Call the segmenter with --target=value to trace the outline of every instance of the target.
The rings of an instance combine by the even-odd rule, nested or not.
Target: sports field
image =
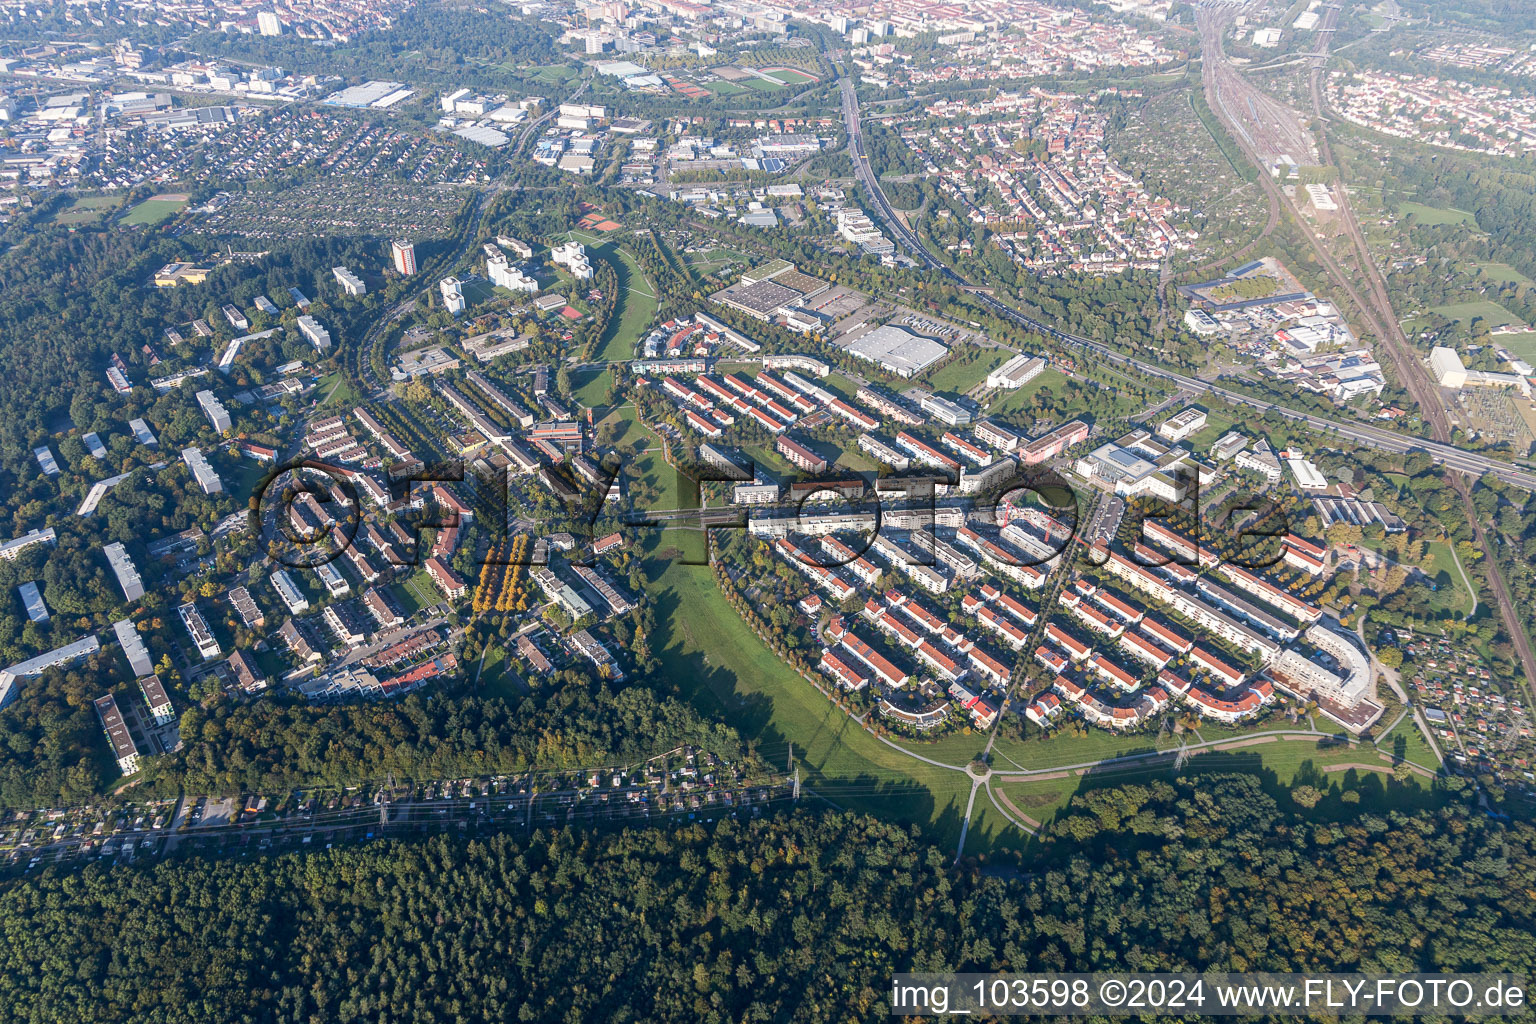
[[[162,195],[144,200],[124,215],[121,222],[125,225],[155,225],[167,220],[186,207],[188,203],[187,196]]]

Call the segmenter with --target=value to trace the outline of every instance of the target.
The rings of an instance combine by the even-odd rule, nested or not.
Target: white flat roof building
[[[226,408],[211,390],[203,390],[196,393],[196,400],[215,431],[221,433],[229,429],[231,425],[231,419]]]
[[[50,617],[38,583],[33,581],[20,584],[18,590],[25,610],[31,622],[46,622]]]
[[[270,581],[285,605],[293,615],[298,615],[310,608],[309,603],[288,572],[282,568],[271,574]]]
[[[56,542],[56,533],[51,527],[33,529],[21,536],[0,544],[0,558],[9,561],[14,560],[21,551],[34,544],[43,543],[51,544]]]
[[[295,322],[301,333],[318,351],[325,352],[330,348],[332,341],[329,331],[312,316],[306,314],[298,317]]]
[[[181,453],[181,457],[206,495],[223,491],[221,478],[200,451],[195,448],[186,448]]]
[[[191,639],[204,659],[218,657],[221,653],[220,646],[208,626],[206,621],[194,604],[187,603],[178,607],[178,613]]]
[[[1203,429],[1207,425],[1208,417],[1205,411],[1190,406],[1170,418],[1157,428],[1157,434],[1171,442],[1179,442]]]
[[[333,267],[333,275],[345,293],[350,296],[361,296],[366,294],[366,285],[364,281],[346,267]]]
[[[439,287],[447,310],[452,314],[456,315],[464,310],[467,304],[463,293],[462,283],[455,277],[451,276],[441,280]]]
[[[152,659],[139,633],[131,621],[126,619],[114,623],[114,631],[121,647],[136,677],[151,675],[154,670]]]
[[[1020,354],[1011,358],[987,376],[986,387],[1006,389],[1010,390],[1020,388],[1042,372],[1047,364],[1043,358],[1024,354]]]
[[[895,325],[885,325],[868,333],[849,346],[848,352],[860,358],[877,363],[898,376],[911,377],[944,357],[949,350],[937,341],[913,333]]]
[[[1327,489],[1329,485],[1323,474],[1307,459],[1295,457],[1288,457],[1286,462],[1301,489],[1319,491]]]
[[[140,576],[132,560],[123,544],[115,542],[103,546],[103,552],[123,591],[126,600],[131,601],[141,598],[145,593]]]
[[[573,240],[551,250],[550,258],[553,263],[565,266],[574,277],[579,280],[590,279],[594,274],[583,245]]]
[[[19,684],[21,680],[39,675],[48,668],[64,665],[94,653],[100,649],[99,639],[93,634],[69,644],[0,670],[0,709],[6,706],[19,696]]]

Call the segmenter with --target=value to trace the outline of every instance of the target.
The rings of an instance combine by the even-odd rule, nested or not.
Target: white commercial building
[[[986,380],[986,387],[1012,390],[1022,387],[1045,369],[1046,362],[1043,358],[1020,354],[1013,357],[989,374]]]
[[[895,325],[884,325],[864,335],[849,346],[847,351],[858,357],[878,364],[893,373],[904,378],[913,376],[944,357],[949,352],[945,346],[929,338],[920,336]]]
[[[1208,421],[1207,412],[1191,406],[1170,418],[1157,428],[1157,434],[1167,440],[1176,443],[1204,429]]]

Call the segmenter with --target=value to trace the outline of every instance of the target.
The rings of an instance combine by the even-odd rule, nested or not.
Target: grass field
[[[842,448],[834,464],[838,468],[858,472],[873,472],[878,469],[878,464],[853,447]]]
[[[611,371],[606,369],[598,372],[586,371],[572,374],[572,393],[582,405],[591,408],[598,406],[605,400],[612,377]]]
[[[673,509],[681,507],[682,492],[677,470],[666,462],[661,452],[657,450],[644,453],[636,461],[636,467],[648,484],[654,488],[656,495],[649,507],[661,510]]]
[[[1510,265],[1501,263],[1487,263],[1477,265],[1484,275],[1498,284],[1529,284],[1533,283],[1529,277]]]
[[[994,415],[1024,412],[1029,406],[1035,393],[1044,387],[1050,387],[1059,394],[1067,379],[1060,371],[1048,367],[1023,387],[1010,392],[1004,392],[992,399],[987,411]]]
[[[1442,766],[1440,761],[1429,746],[1410,714],[1403,717],[1391,731],[1383,735],[1378,744],[1379,748],[1412,763],[1436,772]]]
[[[1123,735],[1091,727],[1084,736],[1071,735],[1067,730],[1059,731],[1047,740],[1038,739],[1021,741],[1001,738],[994,744],[994,767],[1001,771],[1015,768],[1035,770],[1066,764],[1075,764],[1134,754],[1177,748],[1179,741],[1172,736]]]
[[[707,251],[687,254],[687,261],[689,265],[703,274],[711,274],[721,267],[734,262],[749,262],[749,257],[732,249],[719,247]]]
[[[323,397],[322,406],[338,406],[348,408],[356,407],[361,398],[353,384],[344,378],[341,373],[337,372],[322,377],[317,385],[317,392]]]
[[[77,196],[71,204],[59,211],[53,218],[55,223],[66,226],[82,226],[102,223],[107,215],[119,208],[122,203],[122,198],[117,196]]]
[[[187,206],[186,200],[152,198],[144,200],[123,216],[121,223],[125,225],[153,225],[158,224],[170,218]]]
[[[1318,741],[1277,739],[1242,747],[1196,753],[1186,763],[1180,774],[1193,775],[1235,771],[1258,775],[1284,807],[1290,803],[1284,790],[1305,781],[1328,794],[1327,814],[1348,818],[1365,808],[1407,807],[1431,804],[1437,799],[1428,787],[1428,780],[1416,776],[1401,784],[1382,772],[1390,769],[1391,761],[1372,745],[1320,745]],[[1020,812],[1046,824],[1067,806],[1072,796],[1082,790],[1171,778],[1172,766],[1167,758],[1148,765],[1110,765],[1083,773],[1067,772],[1057,776],[1016,780],[994,777],[993,790],[1002,792]],[[1363,800],[1352,806],[1336,799],[1344,789],[1357,789]],[[1404,759],[1434,769],[1433,756],[1425,749],[1426,764],[1410,753]],[[1347,765],[1368,765],[1370,769],[1337,769]],[[1413,727],[1409,719],[1398,728]]]
[[[1501,334],[1494,339],[1498,344],[1505,348],[1513,355],[1528,362],[1536,361],[1536,331],[1525,331],[1512,334]]]
[[[1005,350],[985,349],[976,349],[968,352],[962,352],[958,357],[932,373],[927,380],[935,391],[963,394],[984,380],[991,371],[1013,354]]]
[[[856,385],[845,376],[837,371],[833,371],[825,378],[818,381],[819,384],[841,395],[846,399],[853,399],[857,390]]]
[[[1434,226],[1467,223],[1476,226],[1475,215],[1467,211],[1454,208],[1433,207],[1415,202],[1402,202],[1397,205],[1396,212],[1399,217],[1414,216],[1420,224]]]
[[[773,448],[772,444],[750,444],[742,446],[742,451],[749,455],[757,465],[765,467],[771,472],[777,475],[792,475],[798,472]]]
[[[716,96],[731,96],[747,91],[741,86],[721,80],[713,80],[702,85]]]
[[[808,84],[816,81],[815,76],[795,69],[764,70],[764,73],[777,80],[791,86]]]
[[[403,615],[409,618],[425,607],[440,603],[443,597],[429,575],[422,569],[403,581],[391,586],[393,597],[398,601]]]
[[[599,426],[610,421],[621,423],[623,428],[616,436],[614,443],[615,447],[627,449],[634,443],[643,440],[647,448],[660,446],[660,438],[641,422],[632,403],[612,408],[597,424]]]
[[[585,244],[591,256],[607,262],[615,271],[619,283],[618,309],[597,344],[597,351],[591,358],[607,361],[627,360],[633,358],[636,346],[651,324],[657,310],[656,292],[632,256],[612,242],[604,242],[595,236],[582,232],[572,232],[571,237]]]
[[[272,468],[247,458],[227,456],[227,449],[221,448],[212,453],[211,459],[224,484],[225,490],[242,504],[246,503],[270,473]]]
[[[791,741],[806,791],[846,808],[927,827],[940,842],[956,843],[970,785],[963,772],[927,765],[886,747],[770,653],[722,598],[707,567],[670,563],[661,571],[657,619],[666,638],[659,642],[664,671],[700,709],[733,725],[771,763],[786,764]],[[977,815],[965,846],[969,854],[1000,846],[1021,847],[1027,838],[998,815]],[[979,794],[977,808],[986,802]]]
[[[563,84],[579,76],[580,72],[566,65],[548,65],[544,66],[537,66],[527,69],[531,76],[539,80],[556,84]]]
[[[743,80],[743,84],[748,88],[764,92],[776,92],[788,88],[783,82],[775,81],[772,82],[754,77]]]
[[[1436,583],[1438,588],[1429,602],[1431,610],[1436,613],[1447,610],[1464,616],[1470,612],[1473,604],[1473,596],[1467,589],[1457,568],[1454,555],[1445,541],[1436,541],[1426,545],[1426,554],[1433,556],[1433,563],[1427,573]]]
[[[1517,322],[1519,319],[1499,304],[1490,300],[1481,300],[1431,307],[1433,311],[1449,319],[1465,322],[1478,318],[1484,319],[1490,327]]]

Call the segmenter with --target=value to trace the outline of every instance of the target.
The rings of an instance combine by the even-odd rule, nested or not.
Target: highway
[[[1272,411],[1319,431],[1335,433],[1341,440],[1394,453],[1424,450],[1439,465],[1473,477],[1489,474],[1510,483],[1536,492],[1536,474],[1512,464],[1455,448],[1449,444],[1412,437],[1365,424],[1340,421],[1260,400],[1119,352],[1097,342],[1073,334],[1023,314],[986,293],[974,290],[965,280],[931,254],[912,231],[898,219],[883,192],[867,156],[860,131],[857,99],[852,80],[844,76],[841,80],[843,110],[849,136],[850,155],[858,177],[893,237],[920,262],[960,287],[970,289],[973,297],[1002,319],[1065,344],[1089,352],[1112,364],[1133,368],[1145,374],[1163,379],[1196,394],[1204,394],[1263,413]]]

